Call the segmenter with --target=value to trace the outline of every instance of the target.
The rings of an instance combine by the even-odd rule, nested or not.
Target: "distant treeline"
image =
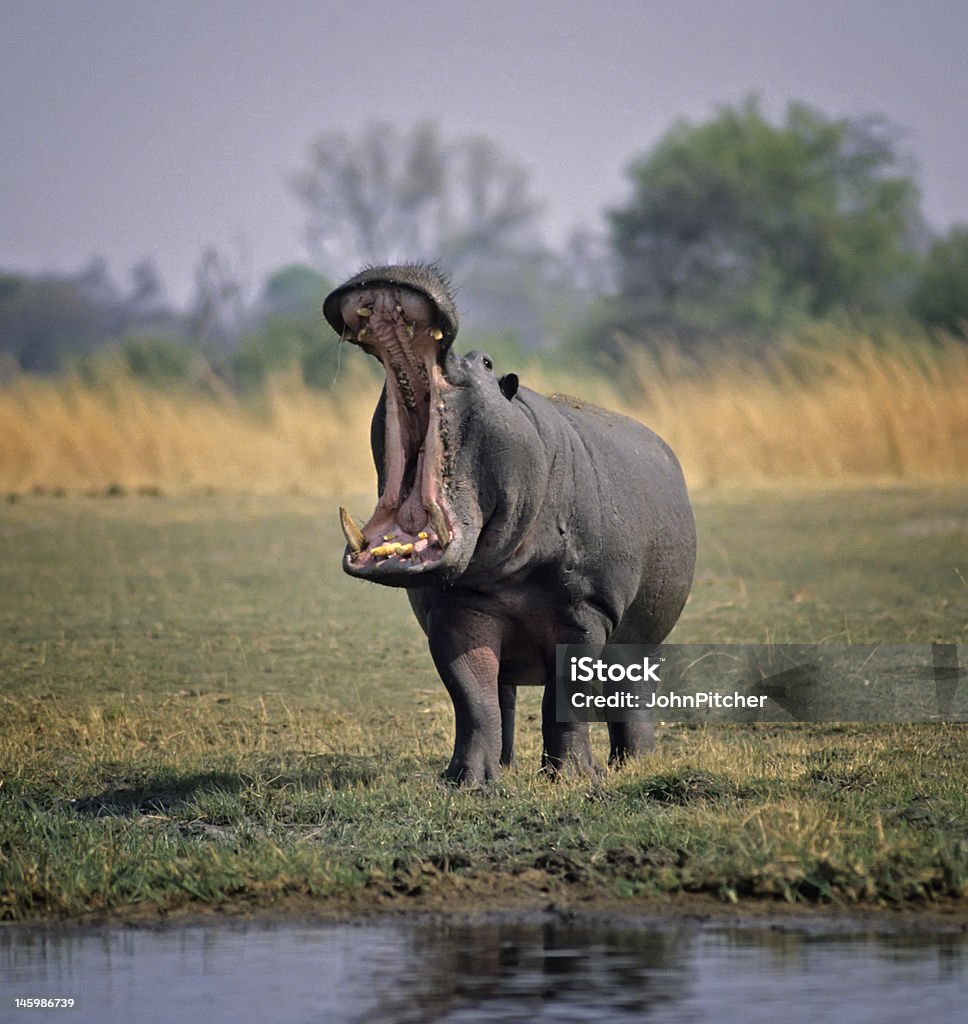
[[[127,373],[160,385],[218,379],[237,391],[259,388],[276,372],[296,373],[310,386],[327,386],[336,374],[340,350],[319,317],[319,304],[332,283],[363,264],[404,258],[437,260],[458,285],[464,347],[487,347],[499,360],[552,351],[592,362],[624,360],[637,348],[676,345],[695,354],[726,336],[753,349],[771,347],[783,333],[824,321],[926,325],[964,337],[968,318],[968,227],[955,226],[943,238],[933,235],[922,215],[915,169],[897,143],[898,132],[881,118],[832,119],[800,104],[791,104],[781,120],[770,120],[752,98],[697,125],[681,123],[630,163],[628,200],[554,250],[541,241],[540,209],[524,167],[484,137],[444,140],[431,122],[404,131],[378,123],[360,135],[324,134],[311,148],[308,164],[291,183],[307,214],[307,235],[314,265],[289,265],[268,276],[251,298],[230,261],[213,250],[201,254],[193,299],[183,311],[171,307],[154,264],[145,260],[131,268],[126,287],[116,285],[102,260],[74,275],[0,273],[0,380],[22,371],[47,375],[67,369],[92,376],[119,362]]]

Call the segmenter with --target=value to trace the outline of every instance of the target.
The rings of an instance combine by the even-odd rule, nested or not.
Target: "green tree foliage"
[[[184,342],[169,338],[144,335],[134,335],[123,340],[120,349],[123,366],[131,375],[156,387],[163,388],[194,383],[204,375],[205,364],[197,349]]]
[[[922,262],[909,305],[912,314],[923,321],[964,335],[968,334],[968,227],[956,226],[944,237],[935,241]]]
[[[781,124],[771,122],[752,99],[735,108],[725,108],[704,125],[679,124],[629,168],[634,193],[626,205],[609,213],[624,325],[629,331],[647,324],[681,322],[710,326],[774,327],[844,309],[859,312],[880,311],[898,303],[898,293],[914,263],[916,234],[920,225],[917,187],[898,151],[891,128],[881,118],[831,119],[802,105],[791,103]]]
[[[258,303],[257,325],[244,336],[229,360],[232,381],[243,391],[259,390],[273,375],[296,372],[301,380],[311,387],[326,388],[331,386],[338,373],[340,354],[337,340],[320,314],[321,303],[333,286],[331,281],[313,269],[302,264],[290,264],[275,271],[266,278]]]
[[[242,391],[259,391],[274,375],[287,375],[295,371],[301,381],[310,387],[323,390],[332,387],[337,378],[342,355],[339,342],[329,326],[322,319],[312,320],[307,318],[278,316],[270,319],[260,329],[245,336],[229,359],[232,383]]]
[[[265,281],[259,305],[265,316],[307,317],[319,319],[322,301],[334,286],[332,281],[312,268],[302,264],[290,264],[271,273]]]

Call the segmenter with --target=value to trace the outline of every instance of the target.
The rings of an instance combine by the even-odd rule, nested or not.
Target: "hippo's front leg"
[[[462,784],[482,783],[497,778],[502,754],[502,715],[498,683],[501,631],[495,619],[473,610],[435,609],[428,618],[429,647],[436,667],[452,699],[455,715],[456,733],[453,757],[443,776],[450,781]]]

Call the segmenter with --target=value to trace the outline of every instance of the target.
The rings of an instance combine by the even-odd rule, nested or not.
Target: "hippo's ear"
[[[499,378],[499,386],[501,391],[508,400],[513,399],[518,390],[519,382],[518,376],[513,373],[509,373]]]

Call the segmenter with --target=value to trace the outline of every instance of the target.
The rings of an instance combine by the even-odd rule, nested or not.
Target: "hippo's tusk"
[[[349,546],[354,553],[359,553],[366,545],[366,540],[362,532],[352,519],[347,511],[344,507],[340,507],[340,521],[344,535]]]
[[[430,521],[436,534],[441,547],[446,547],[450,544],[451,536],[443,512],[440,507],[435,501],[431,501],[429,508]]]

